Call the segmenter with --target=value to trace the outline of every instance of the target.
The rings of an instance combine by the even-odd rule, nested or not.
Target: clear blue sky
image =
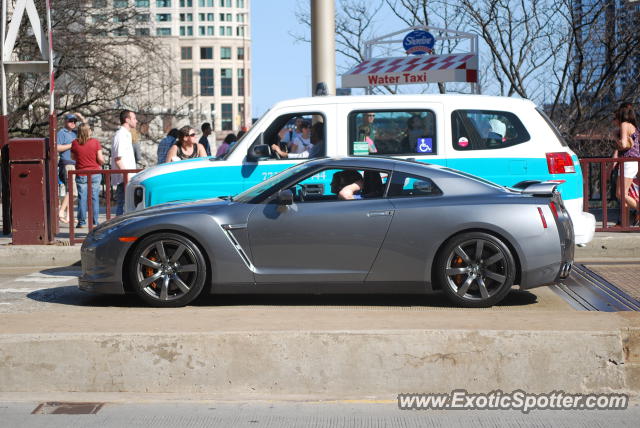
[[[309,43],[296,42],[289,32],[309,34],[309,30],[297,22],[295,12],[297,5],[308,0],[279,0],[275,1],[255,0],[251,2],[252,48],[252,117],[260,117],[272,104],[285,99],[302,97],[311,95],[311,47]]]

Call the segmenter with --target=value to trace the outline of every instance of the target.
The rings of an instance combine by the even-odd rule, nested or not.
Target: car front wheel
[[[170,233],[162,233],[149,236],[142,240],[135,249],[129,262],[128,276],[130,283],[139,297],[149,305],[157,307],[180,307],[189,304],[200,294],[204,286],[206,278],[206,265],[204,257],[197,245],[190,239],[178,234]]]
[[[437,257],[436,266],[436,278],[442,290],[454,304],[466,307],[489,307],[501,301],[509,292],[513,284],[516,271],[516,265],[512,254],[508,247],[498,238],[490,234],[479,232],[470,232],[453,237],[444,247]]]

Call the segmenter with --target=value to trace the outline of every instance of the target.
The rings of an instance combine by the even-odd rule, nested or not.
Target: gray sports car
[[[112,294],[135,293],[151,306],[168,307],[186,306],[204,291],[214,293],[424,293],[441,289],[457,306],[488,307],[502,300],[515,283],[524,289],[550,284],[569,275],[573,261],[574,241],[571,222],[554,182],[522,182],[514,188],[506,188],[456,170],[410,161],[368,157],[315,160],[299,164],[233,197],[187,203],[164,204],[118,217],[95,228],[82,245],[82,275],[78,284],[82,290]]]

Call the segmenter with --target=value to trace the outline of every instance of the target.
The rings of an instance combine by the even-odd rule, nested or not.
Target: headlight
[[[92,234],[94,240],[100,240],[104,239],[120,229],[125,226],[136,221],[136,218],[128,218],[116,223],[112,225],[107,225],[104,227],[99,227],[93,230]]]

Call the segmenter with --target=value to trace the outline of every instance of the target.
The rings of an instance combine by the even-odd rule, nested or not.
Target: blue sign
[[[418,138],[416,144],[416,152],[419,153],[433,153],[432,138]]]
[[[420,55],[429,53],[429,54],[433,53],[433,48],[435,41],[435,37],[429,32],[422,30],[414,30],[406,35],[403,41],[403,46],[407,54]]]

